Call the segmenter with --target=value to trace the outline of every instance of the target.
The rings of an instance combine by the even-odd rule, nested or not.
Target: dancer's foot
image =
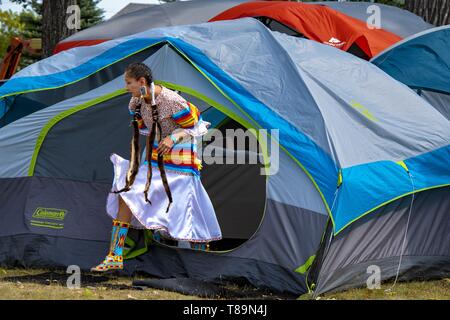
[[[153,239],[158,242],[161,242],[161,236],[160,231],[159,233],[156,229],[153,233]]]
[[[204,251],[208,251],[210,250],[209,245],[209,243],[199,243],[191,242],[191,249],[195,250]]]
[[[111,270],[123,270],[123,258],[124,257],[120,256],[107,255],[103,262],[96,266],[90,269],[91,272],[105,272]]]
[[[113,220],[113,227],[111,237],[110,247],[108,255],[105,258],[102,263],[90,269],[92,273],[93,272],[105,272],[111,270],[123,270],[123,249],[125,241],[129,226],[129,224],[118,220]]]

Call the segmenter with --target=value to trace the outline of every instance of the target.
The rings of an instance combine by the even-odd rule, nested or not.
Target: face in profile
[[[133,95],[134,96],[139,96],[141,95],[140,90],[141,86],[144,86],[146,82],[144,77],[139,78],[141,79],[136,79],[132,77],[130,77],[125,73],[124,77],[125,79],[126,87],[127,91]]]

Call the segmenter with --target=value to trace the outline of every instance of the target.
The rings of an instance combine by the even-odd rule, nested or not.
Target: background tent
[[[405,277],[417,272],[433,270],[432,276],[448,276],[449,254],[447,242],[448,226],[450,170],[448,166],[450,132],[447,120],[417,95],[370,63],[316,42],[272,32],[253,18],[151,30],[91,47],[74,48],[43,60],[23,70],[0,88],[1,101],[27,105],[29,95],[45,92],[39,99],[48,106],[0,128],[0,224],[0,264],[7,265],[64,267],[75,263],[85,270],[99,261],[108,247],[110,220],[103,211],[112,180],[112,167],[108,158],[112,151],[128,158],[130,133],[127,105],[130,97],[123,90],[123,67],[130,62],[143,61],[152,67],[159,82],[179,91],[200,106],[206,120],[219,118],[223,127],[266,129],[274,140],[264,141],[265,134],[258,136],[260,152],[276,171],[266,176],[260,175],[261,163],[237,165],[206,164],[202,178],[215,207],[225,239],[213,244],[213,252],[202,252],[168,246],[137,236],[133,240],[143,239],[146,245],[137,257],[127,261],[125,274],[144,272],[161,278],[186,277],[211,281],[244,279],[253,285],[277,291],[299,294],[307,291],[306,275],[312,264],[311,280],[321,292],[365,284],[367,273],[364,266],[375,258],[382,267],[382,279],[392,278],[399,255],[407,253],[406,263],[399,266]],[[404,252],[399,232],[405,229],[405,212],[412,212],[417,219]],[[253,153],[251,148],[224,148],[219,139],[213,141],[228,154]],[[410,203],[410,194],[416,194],[419,205]]]
[[[111,39],[115,39],[153,28],[165,26],[180,25],[199,23],[207,21],[221,12],[246,1],[240,0],[192,0],[169,3],[148,7],[142,7],[136,6],[139,10],[125,14],[79,32],[61,41],[55,48],[55,53],[78,46],[94,45]],[[411,12],[395,7],[377,3],[378,8],[380,8],[381,28],[403,38],[432,27],[421,18]],[[368,9],[374,3],[366,2],[347,2],[326,1],[314,3],[324,5],[366,23],[369,16]]]
[[[196,0],[194,1],[179,1],[171,3],[166,3],[158,5],[146,6],[135,4],[129,8],[130,13],[123,13],[104,22],[76,33],[58,43],[54,50],[55,53],[75,47],[79,46],[94,45],[108,40],[115,39],[153,28],[169,26],[192,24],[205,22],[220,12],[245,1],[246,0]]]
[[[370,8],[375,5],[379,8],[380,16],[381,28],[398,35],[403,38],[425,30],[434,27],[433,25],[426,22],[420,17],[409,11],[400,8],[379,3],[366,2],[334,1],[324,1],[322,2],[314,2],[317,4],[321,4],[332,8],[336,10],[365,22],[375,12]]]
[[[394,78],[415,90],[450,121],[450,26],[437,27],[412,36],[387,49],[371,60],[376,65]]]
[[[143,9],[146,9],[153,6],[157,6],[159,4],[155,4],[137,3],[129,3],[110,18],[111,19],[118,17],[122,15],[137,11],[139,11]]]
[[[317,41],[351,53],[368,60],[372,57],[400,40],[399,36],[381,29],[369,29],[366,23],[325,6],[313,4],[294,3],[278,1],[271,2],[261,1],[255,1],[238,5],[223,12],[211,19],[210,21],[228,20],[246,17],[253,17],[258,19],[272,30],[286,33],[291,35],[304,37],[308,39]]]

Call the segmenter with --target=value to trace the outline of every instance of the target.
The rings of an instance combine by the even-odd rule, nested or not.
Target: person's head
[[[140,93],[140,87],[146,85],[150,85],[153,80],[151,69],[146,65],[142,63],[130,63],[125,70],[125,79],[126,87],[127,91],[131,93],[137,97]]]

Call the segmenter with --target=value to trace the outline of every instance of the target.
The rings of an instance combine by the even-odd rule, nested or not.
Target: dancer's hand
[[[172,148],[174,144],[174,143],[170,137],[171,136],[166,136],[159,144],[157,150],[158,154],[167,154]]]

